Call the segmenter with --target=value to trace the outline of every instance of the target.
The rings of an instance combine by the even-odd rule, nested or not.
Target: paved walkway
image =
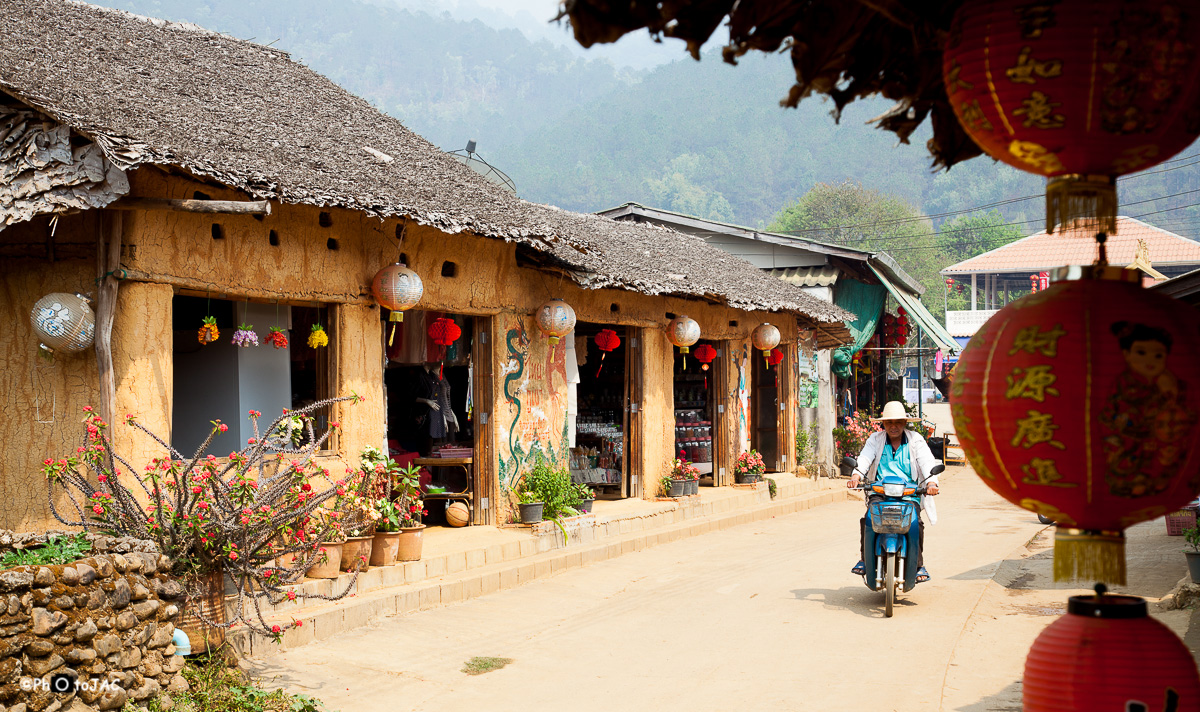
[[[1036,634],[1059,613],[1073,590],[1057,587],[1042,577],[1048,565],[1036,518],[996,498],[968,469],[952,468],[939,501],[942,522],[929,531],[928,562],[935,579],[903,597],[892,620],[882,618],[882,595],[870,591],[848,573],[858,541],[854,525],[862,505],[848,501],[659,545],[452,606],[386,618],[366,627],[255,661],[255,672],[283,687],[320,697],[333,710],[610,710],[615,706],[643,709],[724,710],[752,705],[758,710],[963,710],[981,712],[1019,709],[1019,682],[1025,653]],[[1133,588],[1144,595],[1162,595],[1181,575],[1185,564],[1166,553],[1177,545],[1159,521],[1135,530],[1131,566]],[[870,658],[892,652],[920,660],[919,664],[876,684],[867,669]],[[475,677],[459,670],[474,655],[513,658],[508,667]],[[1167,615],[1172,625],[1186,626],[1186,612]]]

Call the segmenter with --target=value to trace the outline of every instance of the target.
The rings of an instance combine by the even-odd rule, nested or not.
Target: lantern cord
[[[396,326],[396,322],[392,322],[388,340],[388,346],[391,347],[393,343],[395,334]]]
[[[1126,585],[1125,537],[1121,531],[1114,532],[1063,528],[1056,529],[1054,553],[1054,581],[1092,580],[1119,585]]]
[[[1107,253],[1106,250],[1107,234],[1103,231],[1097,233],[1095,238],[1098,245],[1098,257],[1096,263],[1097,266],[1103,267],[1108,265]]]
[[[603,365],[606,354],[607,353],[602,351],[600,363],[596,372],[596,378],[599,378]]]

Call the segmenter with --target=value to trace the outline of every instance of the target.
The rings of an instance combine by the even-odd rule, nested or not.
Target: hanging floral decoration
[[[329,338],[322,325],[317,323],[312,326],[307,342],[308,346],[315,349],[316,348],[327,346],[329,343]]]
[[[217,327],[215,317],[207,316],[202,319],[203,323],[198,332],[198,340],[201,345],[206,345],[215,341],[219,338],[219,331]]]
[[[273,345],[277,349],[284,349],[288,347],[288,337],[282,328],[278,327],[271,327],[266,340]]]
[[[603,366],[604,359],[608,352],[615,350],[620,344],[620,338],[613,329],[602,329],[594,338],[595,342],[601,353],[601,357],[600,364],[595,375],[598,377]]]
[[[241,323],[231,338],[233,345],[246,348],[259,346],[259,340],[257,334],[253,330],[253,326]]]

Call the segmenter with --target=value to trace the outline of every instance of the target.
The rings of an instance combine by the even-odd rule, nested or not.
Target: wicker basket
[[[1185,509],[1170,513],[1166,517],[1167,534],[1170,536],[1182,536],[1185,529],[1195,528],[1197,523],[1197,512],[1193,509]]]
[[[226,630],[226,616],[224,596],[224,576],[222,570],[215,570],[197,580],[194,584],[190,584],[184,588],[198,588],[201,592],[195,597],[185,595],[178,627],[184,631],[188,636],[193,654],[205,652],[218,647],[224,643]],[[199,617],[201,615],[218,626],[214,626]]]

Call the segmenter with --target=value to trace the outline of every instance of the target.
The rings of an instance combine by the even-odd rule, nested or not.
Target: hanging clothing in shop
[[[577,360],[577,353],[578,343],[573,330],[565,340],[566,345],[564,358],[565,372],[567,384],[567,406],[566,413],[568,433],[568,446],[574,448],[576,444],[576,424],[578,413],[578,400],[577,389],[580,382],[579,367]],[[583,337],[585,347],[586,349],[586,337]]]
[[[439,379],[435,386],[435,399],[439,406],[438,410],[430,409],[430,425],[429,432],[430,436],[436,439],[452,439],[459,429],[458,421],[452,407],[450,396],[450,384],[443,379]]]

